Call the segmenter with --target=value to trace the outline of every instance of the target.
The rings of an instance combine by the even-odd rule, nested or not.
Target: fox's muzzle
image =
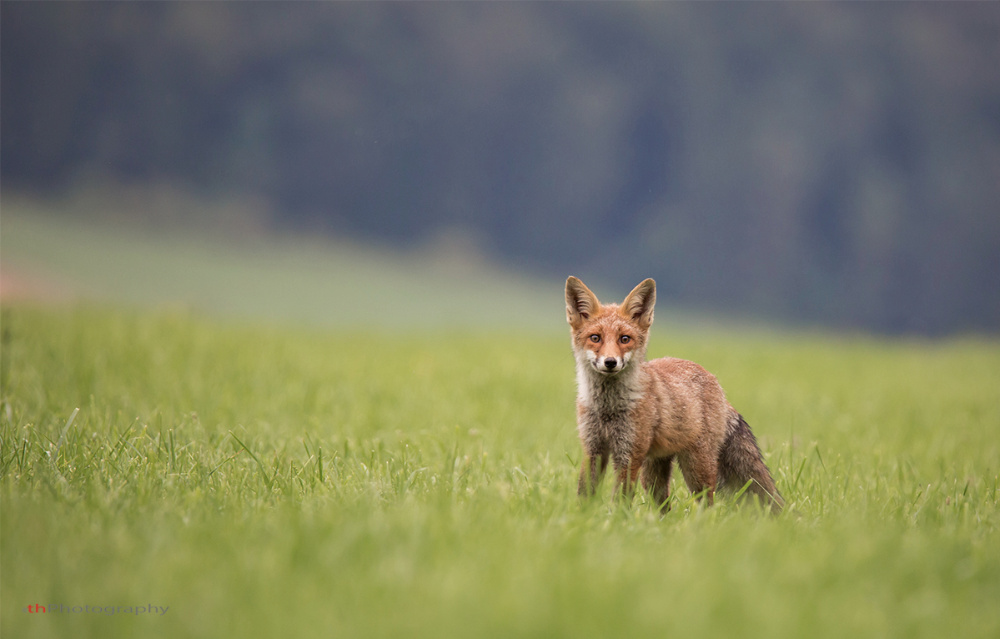
[[[628,364],[630,357],[630,353],[625,353],[624,356],[599,356],[595,351],[585,350],[587,363],[595,371],[603,375],[613,375],[623,371]]]
[[[606,357],[597,367],[600,372],[607,373],[613,373],[618,371],[620,366],[624,362],[620,362],[617,358],[611,357]]]

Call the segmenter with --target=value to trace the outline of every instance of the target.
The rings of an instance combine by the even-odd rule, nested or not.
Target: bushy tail
[[[732,409],[727,425],[727,433],[719,458],[719,476],[718,485],[720,489],[737,492],[752,479],[752,482],[747,489],[746,493],[757,495],[763,505],[770,504],[771,511],[776,514],[782,510],[784,501],[776,488],[756,440],[748,424],[740,414]]]

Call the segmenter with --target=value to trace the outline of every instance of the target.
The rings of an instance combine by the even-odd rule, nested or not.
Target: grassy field
[[[630,506],[615,500],[608,481],[597,499],[583,504],[574,495],[580,452],[575,433],[573,362],[561,322],[561,281],[554,284],[556,318],[482,324],[472,310],[460,330],[421,320],[416,308],[413,322],[310,322],[315,306],[267,314],[268,295],[247,308],[193,304],[183,291],[215,291],[222,281],[242,290],[261,291],[338,259],[307,248],[300,264],[273,245],[264,263],[282,266],[273,283],[254,290],[252,282],[264,275],[233,253],[211,261],[212,249],[189,242],[193,283],[170,294],[185,303],[139,298],[44,305],[5,301],[0,319],[0,571],[0,634],[5,638],[323,636],[346,637],[616,637],[620,636],[891,637],[998,637],[1000,626],[1000,341],[983,338],[924,341],[676,326],[659,313],[649,356],[673,355],[696,360],[715,372],[756,433],[789,508],[777,518],[725,501],[701,508],[676,479],[672,510],[661,518],[642,494]],[[127,274],[158,277],[185,264],[165,244],[121,245],[111,266],[89,257],[112,251],[104,233],[57,236],[62,225],[24,218],[11,225],[4,212],[4,260],[72,274],[72,250],[81,283],[121,276],[123,290],[142,290]],[[428,291],[458,308],[473,286],[414,267]],[[375,260],[371,271],[357,266],[342,281],[396,285],[405,265]],[[502,307],[522,299],[515,283],[505,279]],[[359,303],[380,304],[378,286]],[[160,267],[144,272],[142,256]]]
[[[778,519],[727,502],[701,509],[678,484],[672,511],[661,519],[641,495],[630,507],[614,501],[607,481],[599,500],[581,505],[574,494],[578,447],[574,436],[572,364],[564,338],[498,333],[456,336],[443,331],[389,336],[372,332],[241,327],[186,315],[83,308],[44,310],[5,307],[2,320],[2,620],[4,637],[467,636],[612,636],[690,632],[697,636],[802,636],[995,637],[1000,631],[1000,496],[998,492],[1000,349],[995,342],[881,343],[864,340],[656,334],[652,356],[670,352],[700,360],[718,372],[734,403],[751,419],[789,507]],[[136,613],[139,606],[169,607],[165,614]],[[36,603],[48,607],[44,614],[23,611]]]

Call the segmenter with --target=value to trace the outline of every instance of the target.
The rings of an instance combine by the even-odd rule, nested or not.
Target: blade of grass
[[[246,451],[257,464],[260,472],[264,479],[265,483],[269,490],[273,487],[273,479],[268,474],[263,464],[254,452],[231,431],[229,431],[229,435]]]

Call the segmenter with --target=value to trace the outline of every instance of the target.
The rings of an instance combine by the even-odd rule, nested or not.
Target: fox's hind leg
[[[705,455],[696,453],[679,455],[678,462],[686,483],[693,494],[703,496],[708,505],[713,505],[718,478],[718,469],[714,461]]]
[[[647,458],[642,468],[642,482],[644,489],[651,493],[654,503],[664,512],[670,508],[668,503],[673,462],[673,456],[668,457]]]

